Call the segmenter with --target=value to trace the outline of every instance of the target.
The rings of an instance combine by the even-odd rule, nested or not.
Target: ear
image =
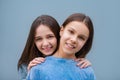
[[[59,35],[60,33],[60,38],[63,34],[64,28],[62,25],[61,27]]]

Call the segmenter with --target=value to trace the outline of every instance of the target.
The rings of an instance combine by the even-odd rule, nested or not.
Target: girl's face
[[[35,39],[35,43],[37,47],[40,52],[47,56],[47,55],[51,55],[55,50],[57,46],[57,40],[54,34],[49,28],[50,27],[48,27],[44,25],[39,25],[39,26],[36,30]]]
[[[60,33],[61,38],[60,42],[60,46],[62,53],[65,53],[67,55],[75,56],[76,51],[77,52],[83,47],[89,36],[89,31],[87,27],[83,22],[82,22],[75,21],[71,22],[65,26],[65,28],[62,27]]]

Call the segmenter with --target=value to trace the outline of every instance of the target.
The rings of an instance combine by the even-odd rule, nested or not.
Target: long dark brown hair
[[[59,44],[59,40],[60,36],[59,35],[60,27],[57,21],[52,17],[48,15],[42,15],[38,17],[37,17],[33,22],[31,26],[31,27],[27,41],[24,49],[20,58],[18,62],[18,70],[19,68],[22,64],[24,64],[28,65],[30,61],[37,57],[45,57],[37,48],[34,42],[35,37],[35,33],[36,29],[40,26],[39,25],[43,24],[41,25],[46,25],[49,29],[50,27],[50,29],[54,34],[57,40],[57,45],[56,43],[57,47],[56,49],[53,53],[58,49]]]
[[[86,25],[89,30],[89,37],[85,44],[81,49],[81,50],[76,53],[75,55],[77,58],[81,57],[79,58],[84,58],[88,53],[90,50],[92,46],[93,39],[94,33],[93,24],[89,16],[85,16],[87,15],[80,13],[76,13],[71,15],[64,21],[65,22],[61,25],[64,27],[68,24],[73,21],[77,21],[82,22]]]

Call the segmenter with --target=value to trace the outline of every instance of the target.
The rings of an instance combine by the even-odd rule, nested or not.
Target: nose
[[[43,47],[47,47],[49,44],[48,40],[44,39],[43,42]]]
[[[71,38],[71,42],[74,44],[76,44],[77,40],[77,36],[72,36]]]

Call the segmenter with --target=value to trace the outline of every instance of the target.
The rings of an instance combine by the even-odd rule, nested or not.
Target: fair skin
[[[57,40],[54,34],[50,29],[48,29],[50,28],[45,25],[38,25],[40,26],[36,29],[35,40],[35,44],[38,50],[45,55],[48,56],[52,54],[56,48],[57,44],[56,46],[57,42]],[[45,61],[45,58],[39,57],[34,59],[29,63],[29,64],[27,68],[28,70],[29,71],[31,67],[35,66],[36,65]]]
[[[57,40],[54,34],[48,27],[44,25],[40,25],[36,30],[35,39],[35,43],[40,52],[44,54],[45,55],[51,55],[54,51],[55,50],[57,45],[55,44],[57,44]]]
[[[64,29],[62,26],[60,33],[61,38],[60,41],[60,46],[58,50],[54,55],[54,56],[62,58],[72,59],[76,59],[75,53],[76,53],[83,47],[87,40],[89,36],[89,31],[87,27],[83,22],[73,21],[69,23],[69,25],[68,23]]]
[[[37,47],[39,50],[40,51],[45,55],[49,55],[53,53],[57,45],[56,46],[57,42],[57,39],[56,39],[54,34],[48,27],[44,25],[40,25],[36,30],[35,39],[35,43]],[[35,66],[36,65],[45,61],[45,58],[39,57],[34,59],[29,63],[29,64],[27,68],[28,70],[29,71],[31,67]],[[78,58],[80,59],[74,59],[79,63],[76,65],[81,67],[79,68],[84,68],[92,64],[87,60],[83,58]],[[63,30],[64,29],[61,29],[61,33]]]

